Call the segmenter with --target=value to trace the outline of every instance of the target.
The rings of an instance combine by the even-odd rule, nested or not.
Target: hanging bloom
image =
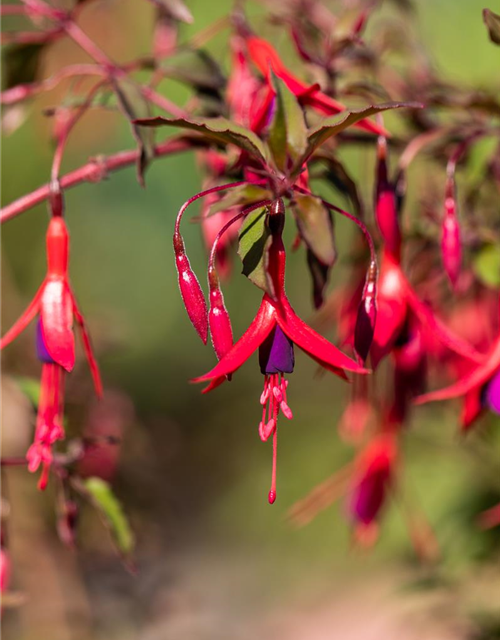
[[[461,419],[462,429],[468,430],[484,410],[488,409],[500,416],[500,335],[493,345],[489,354],[484,359],[483,363],[471,368],[465,375],[452,385],[417,397],[416,404],[423,404],[427,402],[463,397],[464,403]]]
[[[92,349],[84,319],[78,307],[69,282],[68,269],[69,247],[69,235],[63,217],[57,216],[51,218],[46,236],[47,256],[47,274],[45,279],[29,306],[15,324],[0,340],[0,350],[11,343],[39,313],[41,322],[41,335],[47,351],[52,359],[64,369],[69,372],[73,369],[75,360],[75,350],[72,326],[74,317],[79,325],[86,354],[97,395],[102,395],[102,387],[98,367]]]
[[[295,504],[290,511],[290,516],[293,522],[300,526],[307,524],[319,513],[330,506],[342,497],[346,497],[346,512],[353,526],[356,541],[364,546],[374,543],[378,534],[378,520],[396,478],[398,451],[397,432],[384,430],[374,435],[359,451],[355,459],[316,487],[306,496]]]
[[[210,372],[194,380],[196,382],[211,382],[204,392],[210,391],[221,384],[231,375],[258,349],[260,367],[264,377],[264,388],[260,401],[263,406],[263,413],[259,428],[260,437],[264,442],[273,434],[273,468],[272,485],[269,494],[269,502],[273,503],[276,497],[276,462],[277,422],[280,411],[289,419],[293,416],[287,401],[287,381],[284,376],[294,371],[294,344],[299,347],[324,368],[346,379],[345,370],[361,373],[367,373],[364,369],[312,329],[297,316],[289,302],[284,289],[285,273],[285,251],[281,235],[284,224],[284,207],[282,199],[274,202],[268,215],[268,222],[272,237],[268,258],[268,271],[273,287],[273,296],[266,293],[255,318],[245,333]]]
[[[55,442],[64,438],[63,420],[64,375],[73,369],[75,358],[74,336],[72,328],[73,316],[79,325],[97,396],[102,396],[102,387],[98,367],[92,351],[89,335],[70,286],[68,276],[69,236],[64,220],[59,216],[54,216],[50,221],[46,237],[47,245],[47,276],[31,303],[21,317],[0,341],[0,348],[4,347],[14,340],[37,315],[37,355],[42,364],[41,388],[34,442],[27,454],[29,471],[35,472],[43,464],[43,471],[39,485],[41,489],[45,488],[52,459],[52,447]]]
[[[352,476],[348,509],[354,525],[356,539],[363,544],[370,544],[376,539],[378,532],[377,518],[386,501],[387,494],[393,480],[394,468],[397,455],[397,445],[396,440],[392,434],[382,434],[372,440],[369,444],[358,456]]]

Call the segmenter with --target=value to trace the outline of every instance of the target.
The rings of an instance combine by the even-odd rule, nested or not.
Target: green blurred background
[[[209,369],[215,361],[211,350],[202,346],[189,323],[178,294],[171,244],[174,217],[180,205],[200,188],[201,178],[192,153],[155,162],[147,171],[147,189],[139,188],[132,168],[114,174],[99,184],[81,185],[66,194],[67,218],[71,233],[71,279],[93,335],[106,388],[123,411],[123,443],[115,487],[136,531],[138,576],[131,576],[120,564],[96,516],[88,508],[82,513],[80,549],[76,555],[59,544],[54,524],[53,495],[37,493],[34,479],[18,468],[4,474],[4,490],[10,502],[9,537],[13,568],[12,589],[22,594],[22,604],[4,611],[4,637],[31,640],[142,638],[146,640],[248,638],[327,639],[496,638],[500,635],[475,636],[480,625],[495,634],[494,610],[500,599],[498,559],[490,553],[495,537],[475,533],[468,517],[469,502],[485,490],[474,459],[455,435],[456,406],[417,410],[405,446],[404,506],[389,507],[377,547],[368,554],[353,550],[342,501],[302,529],[293,529],[285,519],[289,506],[350,459],[353,451],[339,441],[335,426],[350,391],[330,376],[317,377],[315,365],[300,353],[288,392],[295,420],[282,421],[279,440],[278,499],[272,509],[266,501],[271,469],[271,444],[261,444],[257,431],[262,381],[255,359],[242,368],[233,381],[205,397],[187,380]],[[444,77],[482,86],[498,80],[498,52],[487,40],[478,0],[429,0],[419,2],[416,29]],[[5,225],[2,235],[2,322],[5,331],[25,307],[45,274],[44,238],[48,214],[43,204]],[[26,123],[3,141],[2,204],[7,203],[47,181],[51,163],[50,124],[41,109],[57,104],[60,94],[55,90],[34,103]],[[84,12],[82,24],[111,56],[123,61],[149,51],[153,9],[139,0],[91,4]],[[39,367],[32,353],[32,327],[4,354],[3,403],[4,455],[22,455],[28,444],[34,416],[17,386],[16,376],[38,376]],[[134,146],[128,124],[115,114],[102,111],[85,116],[64,157],[63,172],[75,168],[92,156]],[[424,511],[436,531],[443,558],[437,569],[415,564],[402,511],[416,506]],[[236,335],[240,335],[256,311],[260,296],[247,280],[238,276],[238,264],[224,290]],[[94,404],[83,357],[68,382],[68,429],[75,434],[82,429]],[[310,319],[309,284],[304,257],[298,253],[289,259],[286,289],[299,314]],[[181,41],[229,11],[230,1],[188,1],[196,24],[181,27]],[[185,225],[185,236],[194,269],[202,274],[207,260],[197,226]],[[74,46],[58,42],[44,62],[47,75],[63,61],[82,59]],[[349,168],[359,176],[365,201],[370,202],[372,180],[359,156],[352,157]],[[262,35],[268,35],[278,48],[287,37],[260,20],[261,7],[252,10]],[[212,40],[207,47],[227,64],[226,33]],[[172,100],[183,101],[186,91],[172,80],[161,87]],[[348,274],[340,261],[331,288]],[[339,222],[339,236],[346,239],[352,231]],[[395,12],[389,2],[383,12]]]

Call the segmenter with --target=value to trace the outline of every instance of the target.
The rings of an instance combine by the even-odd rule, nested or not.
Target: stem
[[[110,78],[127,78],[127,73],[107,56],[87,35],[76,23],[70,21],[65,24],[66,33],[96,62],[104,68]],[[150,87],[139,85],[139,88],[143,96],[157,106],[168,113],[180,118],[188,116],[185,111]]]
[[[411,163],[415,158],[427,145],[431,144],[443,136],[453,132],[453,128],[444,128],[440,129],[436,129],[423,133],[412,139],[402,152],[399,161],[398,169],[402,171],[406,170]]]
[[[180,223],[185,211],[192,203],[201,198],[211,194],[249,184],[247,181],[239,181],[229,184],[216,186],[203,191],[193,196],[183,204],[178,213],[175,224],[175,235],[180,235]],[[265,184],[265,180],[252,183],[258,185]]]
[[[61,189],[67,189],[85,182],[99,182],[111,172],[135,164],[140,154],[138,149],[122,151],[107,157],[103,156],[92,159],[88,163],[65,175],[60,180]],[[50,184],[47,183],[34,191],[21,197],[0,210],[0,224],[13,218],[25,211],[48,199],[50,192]],[[179,138],[168,140],[154,147],[154,157],[158,158],[187,150],[193,148],[193,140]]]
[[[356,224],[362,231],[366,239],[370,252],[372,262],[377,262],[375,247],[371,236],[365,224],[355,216],[332,204],[313,194],[310,191],[295,185],[292,189],[306,195],[312,195],[320,200],[324,206],[344,216]]]
[[[88,94],[82,106],[78,109],[76,113],[68,123],[65,128],[57,143],[56,150],[54,154],[53,162],[51,172],[51,179],[53,182],[58,181],[59,173],[63,155],[66,144],[71,131],[88,109],[94,97],[103,85],[105,81],[101,81],[94,85]]]
[[[476,140],[487,133],[485,130],[481,129],[474,132],[463,140],[460,144],[458,144],[448,161],[446,171],[448,180],[454,181],[454,177],[458,163],[471,144]]]
[[[2,33],[0,42],[4,45],[9,44],[42,44],[46,42],[53,41],[57,36],[61,35],[65,32],[60,26],[46,31],[27,31],[11,33]]]
[[[92,64],[75,64],[64,68],[50,77],[39,82],[21,84],[6,90],[0,93],[0,104],[6,105],[10,105],[31,97],[40,92],[52,89],[63,79],[81,76],[99,76],[104,77],[108,74],[102,70],[100,66]]]
[[[211,249],[209,257],[209,262],[208,271],[209,275],[215,271],[215,262],[218,243],[223,234],[237,221],[245,217],[253,211],[259,208],[268,206],[272,204],[272,200],[263,200],[248,206],[226,223],[218,232]]]
[[[162,95],[155,91],[151,86],[139,85],[139,88],[143,96],[158,107],[178,118],[185,118],[189,115],[186,111],[175,104]]]
[[[74,21],[69,20],[64,24],[64,28],[68,36],[77,44],[96,62],[106,69],[111,76],[114,71],[118,69],[118,67]]]

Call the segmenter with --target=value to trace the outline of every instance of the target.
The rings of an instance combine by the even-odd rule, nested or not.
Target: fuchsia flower
[[[393,480],[397,455],[397,441],[393,434],[379,434],[359,454],[354,464],[354,470],[350,482],[349,513],[354,524],[356,539],[363,544],[370,544],[376,539],[378,531],[377,519],[384,504]]]
[[[374,544],[378,534],[378,519],[396,480],[398,456],[398,444],[396,432],[385,430],[371,437],[358,452],[354,461],[345,466],[310,492],[311,493],[294,505],[290,512],[291,519],[298,525],[304,525],[311,521],[317,514],[330,506],[343,496],[346,496],[346,510],[353,527],[355,540],[364,546]]]
[[[453,384],[442,389],[424,394],[416,398],[416,404],[422,404],[428,402],[462,397],[464,402],[461,420],[463,430],[469,429],[484,410],[488,409],[500,416],[500,335],[493,344],[489,353],[480,365],[472,367],[466,374]]]
[[[302,105],[309,106],[324,115],[334,115],[345,110],[346,106],[322,92],[317,84],[310,86],[300,80],[288,70],[272,45],[265,40],[253,35],[246,35],[246,43],[249,56],[255,65],[267,80],[270,86],[269,72],[273,71],[285,84],[290,91],[296,96]],[[386,133],[384,129],[371,121],[364,119],[354,125],[366,131],[378,135]],[[271,85],[268,92],[272,92]]]
[[[83,317],[78,307],[70,285],[68,276],[69,236],[64,219],[60,216],[53,216],[50,221],[46,236],[47,250],[47,276],[29,306],[19,319],[0,341],[0,350],[15,339],[38,314],[37,328],[37,355],[42,364],[41,388],[34,442],[27,454],[29,470],[35,472],[42,463],[43,471],[39,484],[40,489],[45,488],[52,459],[52,446],[56,441],[64,438],[63,421],[64,374],[73,370],[75,359],[75,347],[72,326],[74,317],[79,325],[87,358],[98,397],[102,395],[102,386],[99,372]]]
[[[324,368],[346,379],[345,370],[361,373],[367,373],[364,369],[304,323],[295,313],[287,298],[284,287],[286,255],[281,235],[284,225],[284,206],[282,200],[277,200],[272,204],[267,220],[272,237],[272,241],[269,250],[269,274],[273,285],[274,295],[265,294],[260,307],[255,318],[245,333],[210,372],[194,380],[194,382],[211,382],[203,392],[208,392],[221,384],[230,376],[258,349],[260,367],[264,377],[264,388],[260,401],[263,406],[262,420],[259,425],[259,435],[264,442],[273,434],[273,466],[272,485],[269,494],[269,502],[273,503],[276,497],[276,464],[277,422],[280,411],[290,420],[292,413],[287,402],[287,390],[288,382],[285,378],[285,374],[294,372],[294,344],[299,347]]]

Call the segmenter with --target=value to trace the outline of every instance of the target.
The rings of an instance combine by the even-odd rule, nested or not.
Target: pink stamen
[[[266,375],[264,381],[264,389],[260,398],[260,402],[263,406],[262,418],[258,428],[260,438],[264,442],[268,440],[271,435],[273,435],[273,452],[272,475],[271,488],[268,495],[269,504],[273,504],[276,499],[276,480],[277,458],[277,434],[278,418],[280,410],[287,419],[293,419],[292,412],[287,403],[286,391],[288,382],[281,373],[273,373],[275,374]],[[268,419],[266,424],[266,415]]]
[[[268,500],[269,504],[273,504],[276,499],[276,487],[277,465],[277,427],[275,427],[273,435],[273,454],[272,473],[271,488],[268,495]]]

